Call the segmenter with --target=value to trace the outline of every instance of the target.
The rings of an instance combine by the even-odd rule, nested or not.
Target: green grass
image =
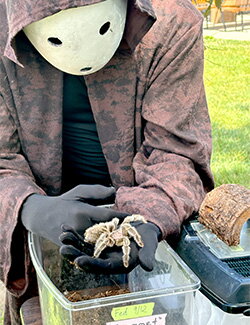
[[[211,165],[215,180],[216,186],[226,183],[231,183],[240,184],[249,188],[250,186],[250,60],[249,56],[250,46],[250,42],[216,39],[212,37],[205,37],[205,67],[204,78],[209,109],[212,124],[213,144],[213,151]]]

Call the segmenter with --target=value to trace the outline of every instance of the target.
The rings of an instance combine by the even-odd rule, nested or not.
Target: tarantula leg
[[[126,232],[129,236],[129,237],[134,239],[138,246],[143,247],[144,245],[143,241],[142,240],[140,235],[136,229],[136,228],[130,225],[123,225],[125,226],[124,228],[124,232]]]
[[[127,268],[129,265],[130,252],[131,250],[130,245],[130,241],[128,237],[124,237],[123,240],[122,250],[123,254],[123,265]]]
[[[98,258],[104,249],[108,247],[112,247],[115,243],[115,242],[107,233],[103,233],[98,239],[96,242],[93,256],[96,258]]]
[[[137,222],[135,221],[140,221],[144,223],[147,223],[146,219],[141,215],[137,214],[133,214],[131,215],[126,217],[122,223],[122,224],[126,223]]]

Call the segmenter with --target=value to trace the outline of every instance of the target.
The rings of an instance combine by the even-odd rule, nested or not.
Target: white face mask
[[[64,10],[51,16],[30,24],[24,28],[24,32],[32,44],[47,61],[60,70],[67,73],[75,75],[86,75],[91,74],[99,70],[109,62],[120,44],[124,30],[126,18],[127,0],[107,0],[100,3]]]

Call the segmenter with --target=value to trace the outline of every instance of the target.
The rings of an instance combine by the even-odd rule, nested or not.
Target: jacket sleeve
[[[206,192],[213,188],[213,180],[210,169],[211,142],[210,125],[203,83],[203,53],[202,22],[200,18],[199,21],[188,28],[175,26],[176,30],[172,26],[166,26],[168,35],[163,37],[165,42],[153,50],[142,51],[142,56],[151,56],[150,67],[144,73],[148,75],[147,88],[144,96],[142,110],[142,116],[145,124],[143,144],[134,159],[133,164],[137,186],[133,187],[121,187],[118,191],[116,200],[117,208],[132,213],[139,213],[146,216],[147,220],[157,224],[162,232],[163,238],[178,234],[183,221],[198,210]],[[157,29],[153,37],[157,38]]]
[[[11,93],[8,87],[8,81],[7,77],[4,73],[4,68],[0,63],[0,158],[0,248],[0,273],[1,279],[5,284],[8,289],[16,295],[20,295],[26,290],[28,274],[31,268],[31,264],[29,258],[27,243],[27,232],[18,220],[19,209],[26,197],[33,193],[45,194],[37,185],[27,162],[21,152],[18,133],[17,120],[10,112],[10,104],[12,100]]]

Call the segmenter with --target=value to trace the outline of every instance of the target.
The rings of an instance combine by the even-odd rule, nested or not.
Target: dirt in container
[[[70,301],[73,302],[79,302],[79,301],[95,299],[100,298],[113,296],[130,293],[130,290],[127,288],[116,288],[118,289],[111,287],[102,287],[104,288],[87,289],[68,292],[64,292],[65,297]]]
[[[72,302],[80,302],[86,300],[96,299],[119,295],[123,294],[130,293],[129,288],[125,287],[116,288],[115,286],[104,286],[104,287],[88,289],[66,292],[63,293],[67,299]],[[111,315],[112,307],[108,306],[96,305],[97,307],[86,310],[79,311],[75,313],[72,313],[72,323],[78,325],[78,324],[99,325],[103,325],[114,320]]]

